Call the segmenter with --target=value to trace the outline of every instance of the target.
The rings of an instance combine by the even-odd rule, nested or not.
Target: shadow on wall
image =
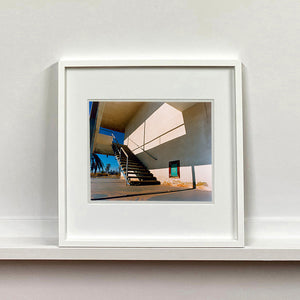
[[[46,100],[44,115],[46,125],[44,131],[44,140],[43,145],[44,149],[43,154],[43,163],[41,166],[43,176],[42,181],[42,192],[41,197],[43,198],[42,205],[39,212],[43,215],[57,216],[57,211],[58,175],[58,169],[57,165],[58,155],[58,105],[57,97],[58,91],[58,64],[56,63],[44,70],[41,77],[43,78],[44,82],[45,95],[44,99]]]
[[[139,110],[126,126],[125,130],[124,143],[136,154],[142,151],[141,149],[145,150],[147,141],[146,135],[152,132],[148,129],[146,133],[146,123],[149,124],[149,119],[153,116],[157,116],[157,112],[161,111],[164,102],[145,102]]]
[[[158,159],[156,161],[150,157],[144,152],[138,149],[134,144],[130,145],[130,141],[128,146],[137,153],[136,154],[141,161],[148,167],[152,169],[169,167],[169,161],[180,160],[180,166],[203,165],[208,165],[212,163],[211,127],[211,103],[203,102],[201,103],[197,103],[182,112],[184,132],[175,135],[173,139],[165,142],[158,142],[157,146],[153,147],[147,147],[147,141],[143,143],[138,144],[139,140],[146,141],[147,131],[153,131],[152,127],[147,125],[147,114],[145,117],[146,121],[137,127],[144,126],[146,130],[141,134],[134,136],[134,130],[127,131],[127,127],[125,133],[125,143],[132,140],[156,158]],[[131,124],[137,121],[136,120],[132,120]],[[154,105],[159,108],[163,103],[160,106]],[[146,122],[146,126],[142,125]]]

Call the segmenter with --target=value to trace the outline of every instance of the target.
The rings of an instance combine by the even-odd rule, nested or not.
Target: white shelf
[[[236,261],[293,261],[300,260],[300,240],[259,240],[248,242],[249,245],[244,248],[148,248],[59,248],[57,245],[57,239],[21,238],[23,239],[13,238],[2,238],[0,241],[0,260],[7,260],[11,259],[16,260],[189,260]]]
[[[281,219],[268,218],[246,220],[245,228],[247,240],[245,248],[70,248],[62,248],[58,247],[57,228],[57,218],[21,219],[12,219],[9,218],[0,220],[0,260],[16,259],[17,260],[126,260],[217,260],[239,261],[256,260],[264,260],[293,261],[300,260],[300,218]]]

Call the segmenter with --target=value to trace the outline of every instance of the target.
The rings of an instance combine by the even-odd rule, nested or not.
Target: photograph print
[[[120,100],[116,101],[94,100],[89,102],[90,150],[90,200],[95,201],[189,201],[212,202],[212,197],[212,101],[140,101]]]

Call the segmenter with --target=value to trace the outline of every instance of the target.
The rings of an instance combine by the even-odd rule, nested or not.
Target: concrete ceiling
[[[129,121],[144,103],[145,102],[128,102],[122,101],[118,102],[114,101],[115,102],[105,102],[104,111],[102,117],[101,123],[101,127],[113,130],[120,132],[125,132],[125,128]]]
[[[182,112],[187,109],[196,104],[200,102],[168,102],[166,103],[178,110]]]
[[[109,129],[120,132],[125,132],[126,126],[130,120],[145,102],[138,102],[115,101],[111,102],[101,102],[106,104],[104,106],[104,111],[102,115],[101,127]],[[166,102],[181,112],[189,108],[198,102]]]

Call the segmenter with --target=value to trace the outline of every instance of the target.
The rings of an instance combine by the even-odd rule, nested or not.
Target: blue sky
[[[113,170],[118,171],[119,167],[119,165],[117,161],[114,156],[99,154],[97,154],[104,164],[105,166],[110,163],[111,167],[110,169]],[[124,142],[124,133],[118,132],[113,130],[107,129],[100,127],[99,133],[111,136],[112,132],[113,133],[120,144],[123,144]],[[89,105],[89,114],[91,110],[92,103],[90,100]]]
[[[97,154],[104,164],[107,165],[108,163],[111,164],[111,170],[115,170],[116,172],[119,168],[119,165],[117,161],[114,156],[99,154]],[[120,144],[123,144],[124,142],[124,133],[119,132],[111,130],[108,130],[104,128],[100,127],[99,133],[109,135],[111,136],[111,133],[113,133],[117,139]]]

